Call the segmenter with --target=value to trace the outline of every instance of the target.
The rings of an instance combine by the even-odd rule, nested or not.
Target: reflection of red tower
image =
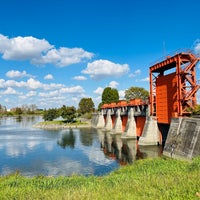
[[[200,86],[196,82],[196,74],[195,67],[197,63],[200,59],[196,57],[191,53],[182,53],[175,54],[175,56],[169,57],[165,60],[150,67],[150,114],[157,117],[158,123],[169,124],[171,117],[176,116],[186,116],[191,113],[191,109],[193,109],[196,104],[196,93]],[[171,73],[165,74],[168,69]],[[173,67],[176,70],[172,72]]]

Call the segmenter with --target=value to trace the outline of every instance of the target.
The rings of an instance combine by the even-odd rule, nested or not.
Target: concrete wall
[[[164,148],[163,155],[165,155],[169,157],[183,159],[191,159],[196,156],[200,155],[200,119],[194,118],[172,118],[166,142]]]

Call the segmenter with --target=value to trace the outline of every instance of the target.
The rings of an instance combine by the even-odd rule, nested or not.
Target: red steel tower
[[[191,113],[191,109],[192,110],[196,104],[196,93],[200,86],[197,84],[195,67],[198,62],[200,58],[196,56],[190,52],[182,52],[172,56],[168,56],[165,60],[158,63],[150,67],[150,114],[157,117],[158,123],[165,124],[170,124],[171,117],[186,116]]]

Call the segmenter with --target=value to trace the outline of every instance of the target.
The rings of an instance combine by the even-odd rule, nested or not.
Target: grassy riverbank
[[[46,121],[40,122],[32,126],[35,128],[48,129],[57,129],[74,128],[78,128],[91,127],[91,120],[83,121],[84,122],[79,121],[69,122],[71,123],[64,121],[66,120],[58,120],[54,121]]]
[[[62,177],[56,177],[58,178],[38,176],[31,178],[24,177],[17,174],[0,177],[0,199],[57,199],[68,199],[72,200],[85,199],[101,200],[118,199],[146,199],[166,199],[200,199],[200,173],[200,158],[196,158],[191,162],[173,160],[173,159],[156,158],[156,159],[139,160],[132,165],[125,166],[114,172],[106,176],[98,177],[93,176],[87,177],[80,176]]]

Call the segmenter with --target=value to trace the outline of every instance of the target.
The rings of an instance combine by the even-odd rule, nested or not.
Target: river
[[[92,128],[52,130],[44,130],[31,127],[43,119],[39,116],[29,116],[27,117],[4,117],[0,118],[0,153],[1,157],[0,162],[0,175],[5,175],[17,172],[25,176],[31,177],[36,175],[53,176],[69,176],[74,174],[87,176],[90,175],[94,175],[98,176],[107,174],[125,164],[132,163],[137,159],[141,159],[149,157],[156,157],[161,155],[161,148],[156,146],[150,147],[144,147],[136,148],[136,144],[135,141],[128,141],[121,140],[121,135],[112,135],[111,133],[98,130]]]

